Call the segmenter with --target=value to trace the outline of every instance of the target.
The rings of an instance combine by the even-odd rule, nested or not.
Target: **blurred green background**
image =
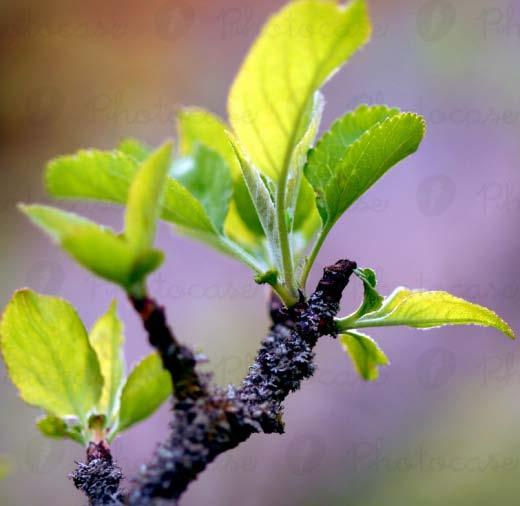
[[[359,103],[384,103],[425,114],[430,129],[420,151],[379,182],[340,222],[319,257],[313,277],[316,281],[321,267],[344,256],[376,269],[385,294],[401,284],[417,288],[444,289],[495,309],[518,330],[520,322],[519,220],[520,212],[520,5],[518,1],[446,0],[369,0],[375,28],[373,40],[325,89],[327,101],[324,125]],[[242,59],[263,21],[283,2],[253,0],[114,2],[4,0],[0,6],[1,31],[0,166],[1,307],[5,305],[14,289],[23,286],[66,297],[74,303],[89,326],[114,298],[119,299],[127,330],[127,359],[133,362],[147,351],[143,333],[120,291],[88,275],[53,246],[15,210],[16,202],[45,202],[40,176],[48,158],[84,147],[111,148],[123,137],[134,136],[154,145],[175,134],[175,113],[181,105],[200,105],[224,116],[227,91]],[[393,362],[376,384],[362,384],[336,342],[324,340],[317,349],[318,374],[287,402],[287,433],[282,436],[256,436],[238,449],[219,458],[187,492],[183,505],[228,505],[487,506],[493,503],[516,504],[520,488],[519,402],[520,358],[516,345],[490,329],[462,328],[423,332],[397,329],[373,332]],[[254,284],[245,268],[190,240],[176,237],[164,226],[159,243],[168,253],[168,260],[153,280],[152,292],[166,307],[179,336],[209,356],[219,384],[240,381],[268,325],[264,290]],[[0,476],[0,505],[80,505],[82,500],[66,477],[83,451],[71,443],[46,441],[33,427],[37,411],[22,404],[0,365]],[[166,431],[168,407],[115,443],[115,453],[127,476],[132,476]],[[114,226],[121,223],[121,210],[99,205],[68,206]],[[345,298],[345,310],[357,303],[362,289],[353,282]]]

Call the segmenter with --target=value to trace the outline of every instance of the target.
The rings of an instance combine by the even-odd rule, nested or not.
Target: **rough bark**
[[[109,446],[103,441],[99,443],[90,443],[87,449],[87,463],[78,463],[78,467],[70,476],[76,488],[81,491],[87,496],[90,506],[124,506],[124,497],[123,493],[120,489],[120,483],[123,477],[121,470],[113,461]]]

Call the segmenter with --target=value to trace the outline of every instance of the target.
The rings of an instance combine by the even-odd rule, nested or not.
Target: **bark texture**
[[[79,463],[75,471],[70,476],[76,488],[81,491],[87,496],[90,506],[124,506],[124,495],[120,488],[120,483],[123,477],[121,470],[113,461],[109,446],[104,442],[90,444],[87,451],[87,463]]]

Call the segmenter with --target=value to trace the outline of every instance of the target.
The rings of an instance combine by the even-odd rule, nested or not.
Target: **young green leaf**
[[[398,108],[392,108],[382,105],[360,105],[353,111],[346,114],[334,122],[330,129],[324,134],[309,155],[308,166],[309,175],[316,181],[315,186],[326,187],[330,177],[334,174],[350,146],[372,128],[387,119],[394,116],[400,112]]]
[[[335,125],[310,154],[304,172],[317,193],[317,205],[324,224],[325,232],[329,230],[344,212],[393,166],[407,156],[416,151],[423,137],[425,129],[424,121],[420,116],[410,113],[400,113],[380,107],[372,108],[366,107],[358,110]],[[363,127],[375,123],[361,134]],[[385,117],[384,121],[377,121]]]
[[[375,381],[379,376],[379,366],[384,366],[389,365],[389,361],[387,357],[374,340],[368,336],[359,332],[353,331],[338,335],[341,344],[352,360],[354,366],[359,375],[366,381]]]
[[[276,212],[272,196],[269,190],[269,184],[266,176],[262,177],[261,173],[245,158],[238,143],[232,138],[230,133],[230,139],[240,164],[244,180],[256,210],[257,215],[262,225],[265,234],[268,239],[271,250],[271,255],[274,261],[274,266],[282,273],[282,263],[280,243],[280,239],[277,227]]]
[[[394,326],[401,325],[422,329],[433,328],[448,325],[476,325],[496,328],[510,338],[515,338],[514,333],[510,326],[495,313],[487,308],[469,302],[442,291],[413,291],[402,287],[395,290],[390,296],[386,297],[381,307],[377,310],[366,314],[355,320],[347,318],[338,320],[338,327],[340,331],[370,327]]]
[[[243,246],[257,248],[264,236],[264,232],[259,220],[253,203],[242,176],[240,164],[226,133],[228,129],[227,125],[218,117],[205,110],[196,108],[189,108],[181,111],[178,117],[179,140],[181,153],[186,156],[194,156],[198,145],[202,144],[220,155],[229,168],[233,182],[233,199],[230,203],[229,209],[226,216],[225,231],[234,241]],[[243,230],[245,225],[248,230]]]
[[[181,154],[187,156],[194,154],[198,145],[202,144],[220,155],[227,164],[231,173],[233,179],[237,178],[241,174],[239,162],[229,141],[226,132],[229,128],[221,119],[209,112],[198,108],[188,108],[181,110],[178,116],[179,143]]]
[[[181,183],[202,205],[217,231],[222,234],[224,224],[233,190],[233,183],[228,165],[219,154],[203,145],[197,145],[194,149],[194,157],[179,160],[171,168],[170,175]]]
[[[122,392],[119,422],[117,432],[121,432],[129,428],[140,421],[152,415],[164,402],[172,393],[172,388],[171,379],[168,372],[163,367],[160,357],[154,353],[145,358],[133,369],[128,378]]]
[[[65,300],[55,297],[40,295],[28,289],[22,289],[14,294],[4,313],[0,326],[0,345],[10,378],[17,387],[23,400],[30,404],[37,406],[58,417],[76,417],[85,425],[89,413],[96,405],[101,395],[103,380],[96,355],[89,342],[85,329],[74,308]]]
[[[85,267],[101,277],[116,283],[129,291],[144,279],[146,275],[153,271],[162,263],[163,257],[162,252],[155,250],[150,250],[136,254],[123,237],[117,235],[112,231],[80,216],[51,207],[38,205],[20,206],[23,212],[28,215],[31,220],[45,231],[62,246],[64,250]]]
[[[120,142],[116,150],[132,158],[140,163],[150,156],[152,152],[150,148],[142,143],[136,139],[132,138],[127,138]]]
[[[308,191],[309,187],[308,183],[302,185],[303,173],[303,169],[307,159],[309,149],[314,141],[318,132],[324,108],[324,99],[322,94],[318,90],[315,94],[311,118],[307,129],[300,141],[295,147],[292,156],[287,176],[286,201],[285,206],[289,221],[289,231],[301,229],[312,213],[316,213],[316,208],[314,202],[314,196]],[[312,201],[308,202],[307,198],[312,195]]]
[[[311,0],[301,0],[290,3],[269,20],[247,56],[231,89],[228,104],[230,121],[237,138],[255,165],[275,180],[287,169],[294,148],[300,141],[310,122],[313,95],[338,67],[345,63],[353,53],[368,41],[371,30],[365,1],[355,0],[344,6],[339,6],[335,1]]]
[[[36,421],[36,425],[40,432],[47,437],[58,439],[70,439],[81,444],[85,444],[88,442],[84,437],[80,426],[76,425],[72,426],[68,424],[64,419],[51,415],[45,415],[40,417]]]
[[[354,271],[354,274],[362,281],[364,289],[364,298],[362,303],[354,315],[355,318],[359,318],[365,314],[377,310],[383,305],[384,297],[379,294],[376,288],[377,282],[375,271],[368,268],[359,268]]]
[[[122,152],[116,151],[82,150],[76,154],[57,158],[48,163],[45,174],[46,188],[50,195],[57,198],[77,198],[123,204],[127,201],[128,190],[138,168],[139,160]]]
[[[152,248],[154,241],[164,190],[166,176],[169,170],[172,152],[172,147],[171,143],[166,143],[154,152],[143,162],[133,180],[129,191],[125,219],[125,237],[132,249],[138,254],[146,252]]]
[[[114,300],[106,314],[99,318],[93,326],[89,334],[89,339],[92,347],[96,352],[104,382],[102,393],[97,408],[99,412],[105,414],[109,423],[113,416],[119,409],[119,399],[124,379],[125,364],[122,349],[124,341],[123,328],[123,324],[117,314],[117,306]]]

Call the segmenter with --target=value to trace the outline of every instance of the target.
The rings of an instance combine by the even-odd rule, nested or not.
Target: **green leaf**
[[[363,106],[336,123],[311,152],[304,173],[317,194],[317,204],[325,229],[329,230],[344,212],[393,166],[410,154],[416,151],[423,137],[425,129],[424,121],[420,116],[410,113],[399,113],[381,106],[371,107]]]
[[[369,268],[359,268],[354,271],[354,274],[362,281],[364,289],[364,299],[361,305],[356,312],[356,316],[359,317],[369,312],[375,311],[381,307],[385,298],[380,295],[376,289],[377,281],[375,271]]]
[[[307,159],[309,149],[314,141],[318,132],[324,108],[324,100],[323,96],[320,92],[316,92],[315,95],[313,109],[310,122],[306,131],[299,143],[295,147],[292,156],[287,177],[286,200],[285,208],[290,222],[289,230],[297,230],[301,228],[312,213],[316,212],[313,193],[309,191],[309,184],[302,184],[303,169]],[[311,201],[306,200],[311,197]]]
[[[118,151],[80,150],[77,154],[57,158],[48,163],[45,174],[46,188],[50,195],[57,198],[68,198],[94,200],[121,204],[125,204],[127,200],[128,190],[138,168],[138,160],[132,156]]]
[[[221,119],[209,112],[198,108],[188,108],[180,111],[178,118],[179,141],[181,154],[186,156],[194,154],[200,144],[204,145],[220,155],[227,164],[234,180],[241,174],[240,167],[238,160],[226,134],[228,127]]]
[[[493,327],[502,332],[507,336],[514,339],[515,335],[510,326],[495,313],[487,308],[469,302],[442,291],[414,291],[401,287],[395,290],[390,296],[386,297],[382,305],[378,310],[368,313],[354,321],[346,319],[337,321],[340,331],[355,328],[377,327],[402,325],[422,329],[433,328],[448,325],[476,325],[488,327]]]
[[[51,207],[38,205],[20,206],[23,212],[37,225],[45,231],[62,246],[64,250],[85,267],[102,278],[115,282],[127,290],[133,289],[134,285],[139,284],[145,276],[156,269],[163,262],[163,256],[161,252],[156,250],[149,250],[136,254],[123,237],[117,235],[112,231],[80,216]]]
[[[75,156],[63,157],[52,162],[48,166],[46,175],[47,187],[50,194],[56,197],[94,200],[125,205],[132,180],[138,169],[138,163],[135,158],[119,152],[82,151]],[[233,228],[233,242],[229,241],[221,236],[214,226],[201,203],[180,183],[169,176],[165,183],[161,214],[162,219],[178,226],[183,233],[206,243],[226,254],[238,259],[258,272],[265,266],[254,267],[259,260],[255,253],[257,242],[245,228],[236,213],[236,206],[232,203],[233,213],[229,212],[226,220],[230,222],[229,226]],[[142,259],[144,268],[147,269],[147,261],[153,263],[159,260],[159,252]],[[243,250],[244,242],[253,247],[247,252]],[[103,266],[103,272],[108,270]]]
[[[69,425],[64,419],[51,415],[45,415],[36,419],[36,425],[40,432],[47,437],[58,439],[70,439],[81,444],[85,444],[87,442],[82,433],[80,425]]]
[[[138,162],[144,162],[145,159],[149,157],[152,152],[150,148],[142,143],[136,139],[130,138],[125,139],[118,145],[117,150],[122,153],[132,158]]]
[[[367,335],[353,331],[349,332],[338,336],[342,346],[351,358],[354,366],[359,375],[366,381],[375,381],[379,376],[379,366],[384,366],[389,365],[389,361],[384,352],[380,349],[375,341]]]
[[[287,167],[294,148],[300,141],[310,122],[313,95],[334,72],[342,64],[369,39],[371,28],[365,3],[360,0],[354,0],[346,6],[338,6],[335,1],[312,0],[302,0],[290,3],[269,20],[247,56],[231,89],[228,105],[230,121],[239,142],[244,148],[254,164],[275,180]]]
[[[138,254],[149,250],[153,246],[165,183],[166,176],[169,170],[172,152],[172,147],[171,143],[166,143],[154,152],[143,162],[133,180],[129,192],[125,218],[125,236],[129,244]]]
[[[230,139],[239,161],[244,179],[252,201],[255,207],[257,215],[267,238],[268,238],[274,265],[281,273],[282,269],[282,264],[280,242],[280,238],[278,233],[276,217],[276,212],[272,196],[269,189],[269,183],[267,177],[262,175],[244,156],[238,143],[230,135]]]
[[[40,295],[27,289],[16,291],[5,311],[0,325],[1,347],[10,378],[17,387],[23,400],[30,404],[37,406],[58,417],[76,417],[85,425],[89,413],[96,405],[101,395],[103,380],[96,355],[89,342],[85,329],[74,308],[65,300],[55,297]]]
[[[47,189],[52,196],[61,198],[85,199],[126,205],[130,186],[139,166],[137,160],[121,152],[105,152],[92,150],[90,151],[81,151],[76,155],[59,158],[49,163],[46,173],[46,183]],[[214,235],[215,231],[213,226],[202,206],[191,194],[186,188],[172,178],[167,178],[165,185],[161,213],[161,217],[166,221],[207,234]]]
[[[230,204],[226,217],[225,229],[227,235],[231,237],[234,241],[243,246],[257,248],[263,237],[264,233],[252,201],[242,176],[240,164],[226,132],[229,128],[220,118],[202,109],[190,108],[181,111],[178,117],[178,124],[180,149],[182,155],[195,155],[197,147],[201,144],[209,148],[220,155],[229,168],[233,182],[233,199]]]
[[[194,157],[178,160],[172,167],[170,175],[180,182],[202,205],[215,228],[222,234],[224,224],[233,190],[233,183],[228,165],[219,154],[203,145],[195,146]]]
[[[233,196],[238,215],[243,222],[254,235],[259,238],[258,242],[265,238],[265,233],[261,223],[247,186],[244,178],[240,175],[234,183]]]
[[[123,385],[125,365],[122,348],[124,343],[123,324],[119,318],[117,312],[117,305],[114,300],[106,314],[99,318],[93,326],[89,334],[89,339],[91,344],[97,355],[104,382],[103,388],[100,400],[97,408],[99,412],[105,414],[109,423],[113,416],[119,409],[119,399]]]
[[[164,402],[172,393],[172,387],[170,375],[163,367],[160,357],[154,353],[145,358],[133,369],[128,378],[122,392],[120,414],[118,432],[122,432],[142,420],[152,415]]]

